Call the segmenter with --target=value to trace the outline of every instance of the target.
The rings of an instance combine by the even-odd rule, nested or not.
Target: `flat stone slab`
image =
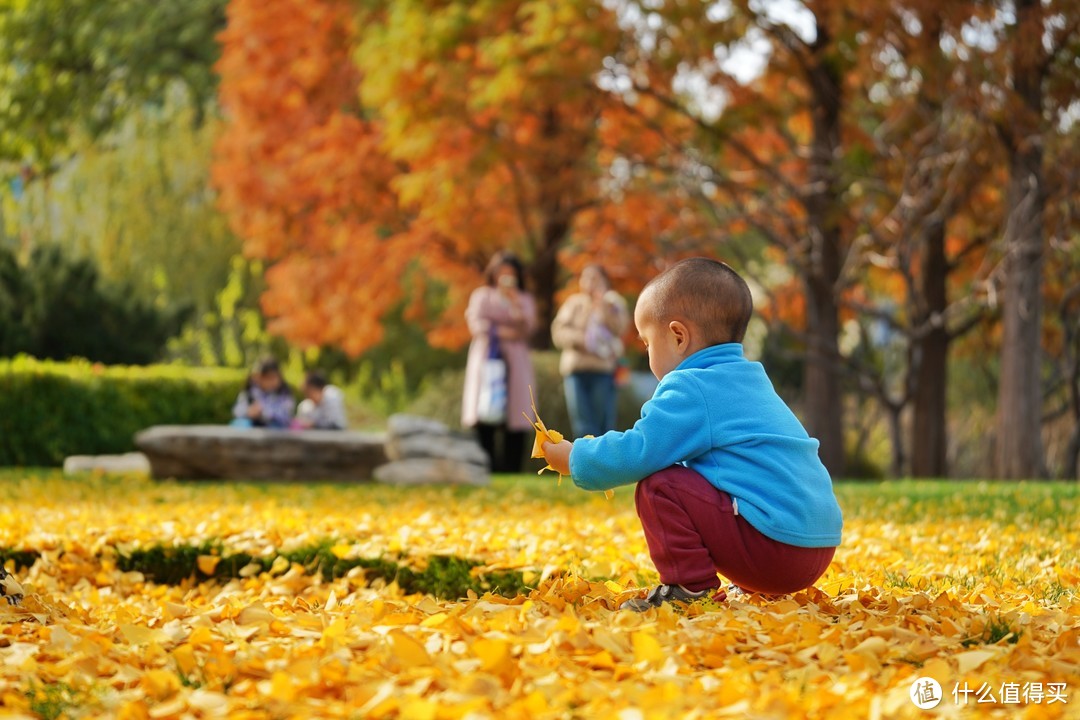
[[[108,474],[137,474],[148,475],[152,471],[147,457],[141,453],[126,453],[117,455],[79,455],[66,457],[63,466],[63,471],[65,475],[96,471]]]
[[[446,484],[485,486],[490,484],[490,475],[485,466],[465,463],[448,458],[417,458],[393,461],[375,469],[375,480],[381,483],[400,486],[405,485]]]
[[[135,434],[135,445],[148,458],[153,478],[262,480],[269,481],[322,480],[354,482],[371,482],[374,478],[374,468],[387,463],[384,434],[353,431],[280,430],[212,425],[152,426]]]

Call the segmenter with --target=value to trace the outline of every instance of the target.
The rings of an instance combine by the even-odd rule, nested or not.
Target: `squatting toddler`
[[[772,594],[790,593],[809,587],[825,572],[841,539],[842,518],[829,475],[818,456],[818,445],[775,391],[761,364],[744,358],[742,342],[752,311],[752,297],[746,282],[728,265],[702,257],[677,262],[646,285],[635,308],[634,323],[647,349],[650,368],[660,382],[634,426],[625,432],[611,431],[599,437],[543,444],[547,463],[585,490],[602,490],[636,483],[635,502],[648,547],[662,584],[623,605],[639,612],[669,601],[687,602],[716,592],[720,585],[717,573],[744,590]]]

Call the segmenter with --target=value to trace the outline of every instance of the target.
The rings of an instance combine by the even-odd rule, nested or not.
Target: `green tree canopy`
[[[78,155],[58,166],[48,180],[29,183],[20,201],[11,205],[10,213],[19,229],[37,243],[55,243],[73,257],[92,259],[106,282],[129,284],[142,300],[167,305],[192,305],[200,313],[214,308],[217,295],[227,282],[232,257],[239,252],[239,243],[215,205],[217,195],[209,186],[211,154],[219,123],[213,118],[195,127],[187,94],[175,87],[162,108],[144,108],[131,114],[121,125],[97,141],[72,144]]]
[[[214,35],[224,26],[226,0],[114,0],[102,3],[97,0],[0,0],[0,158],[47,165],[55,155],[64,151],[74,131],[80,129],[97,136],[110,129],[138,103],[160,101],[173,80],[186,84],[195,107],[201,111],[214,97],[217,82],[212,68],[220,52]]]

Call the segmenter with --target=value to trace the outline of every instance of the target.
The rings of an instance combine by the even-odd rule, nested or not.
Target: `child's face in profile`
[[[319,388],[312,385],[304,385],[304,391],[305,397],[314,403],[317,404],[321,403],[323,396],[323,388]]]
[[[635,311],[635,324],[640,338],[645,345],[648,353],[650,369],[658,380],[662,380],[664,376],[677,367],[686,355],[686,341],[680,342],[680,337],[671,326],[672,324],[656,318],[652,308],[651,295],[647,292],[640,298]]]

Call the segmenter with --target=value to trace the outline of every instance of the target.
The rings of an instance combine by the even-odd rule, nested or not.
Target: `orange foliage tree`
[[[416,0],[358,5],[341,0],[281,0],[269,10],[249,0],[231,0],[221,63],[221,100],[228,119],[214,171],[222,202],[249,254],[272,261],[263,305],[276,331],[301,344],[334,344],[355,355],[379,341],[383,316],[398,303],[409,302],[409,319],[424,323],[433,346],[456,347],[468,339],[461,315],[490,255],[509,248],[524,257],[541,316],[536,344],[546,346],[561,276],[560,252],[571,271],[589,259],[611,260],[622,289],[631,293],[652,274],[656,232],[664,231],[679,206],[621,181],[608,167],[627,155],[627,146],[650,143],[649,133],[627,134],[627,113],[597,82],[606,61],[625,39],[613,12],[592,1],[471,3]]]
[[[949,340],[979,320],[976,312],[948,326],[941,318],[955,314],[948,290],[964,289],[992,237],[996,212],[980,200],[1002,162],[981,114],[994,109],[996,94],[1007,98],[1000,109],[1028,113],[1010,90],[1010,73],[1041,52],[1039,42],[1014,43],[1015,24],[996,2],[938,3],[919,1],[854,5],[833,0],[811,0],[779,9],[766,3],[737,0],[724,4],[629,2],[625,18],[639,38],[619,60],[634,94],[651,98],[697,128],[692,138],[670,137],[670,166],[699,178],[701,200],[721,225],[744,228],[783,253],[784,262],[793,269],[804,299],[800,321],[806,352],[804,379],[805,417],[809,431],[821,440],[821,456],[834,475],[843,471],[843,397],[852,368],[861,388],[872,387],[891,417],[899,460],[901,410],[910,400],[935,423],[918,423],[915,438],[931,474],[943,468],[944,374]],[[840,330],[851,319],[864,328],[880,319],[907,335],[909,376],[900,392],[889,392],[885,373],[840,350]],[[1065,83],[1053,81],[1071,55],[1060,53],[1077,28],[1073,17],[1061,10],[1065,3],[1045,3],[1038,13],[1052,48],[1039,67],[1055,92]],[[1006,242],[1005,286],[1017,285],[1014,274],[1026,272],[1023,294],[1037,287],[1035,242]],[[983,25],[998,35],[993,60],[1007,67],[994,77],[995,62],[965,61],[983,54],[968,29]],[[1017,371],[1006,370],[1002,385],[1006,389],[1032,366],[1017,362]],[[997,130],[1006,143],[1023,135],[1003,122]],[[1046,106],[1061,109],[1061,96],[1047,94]],[[1017,151],[1032,154],[1041,145],[1020,143]],[[1035,215],[1020,224],[1038,235]],[[744,73],[746,64],[760,63],[759,73]],[[672,126],[666,118],[650,120],[661,129]],[[903,311],[885,312],[874,298]],[[947,253],[949,238],[964,249]],[[1039,2],[1019,3],[1023,14]],[[1039,179],[1029,166],[1024,177]],[[979,76],[979,63],[992,69]]]
[[[780,250],[799,281],[805,300],[804,416],[808,430],[821,441],[821,459],[835,476],[844,472],[843,377],[839,345],[841,296],[857,278],[850,261],[856,224],[852,214],[853,158],[870,142],[850,111],[851,78],[863,69],[867,45],[857,35],[867,24],[849,4],[826,0],[805,3],[796,20],[773,17],[767,4],[736,0],[725,5],[702,3],[634,3],[626,18],[639,39],[621,59],[635,96],[647,97],[695,127],[691,143],[671,137],[671,165],[697,179],[699,198],[721,225],[742,227]],[[752,77],[739,74],[739,59],[762,60],[761,72]],[[654,124],[665,128],[669,120],[660,117]]]
[[[461,317],[468,290],[479,283],[479,270],[496,250],[511,248],[524,258],[537,300],[540,331],[534,341],[545,347],[555,308],[555,293],[561,282],[559,252],[571,243],[585,211],[593,212],[613,199],[605,193],[598,170],[602,120],[613,104],[594,80],[606,57],[615,51],[622,38],[613,13],[592,0],[563,0],[557,3],[520,0],[491,3],[399,0],[376,5],[364,14],[356,61],[366,71],[361,87],[364,103],[375,109],[385,125],[385,150],[403,168],[393,183],[413,218],[409,232],[439,255],[444,277],[452,277],[451,304],[429,337],[439,345],[463,339]]]
[[[1080,80],[1075,69],[1080,55],[1080,19],[1072,0],[1017,0],[996,21],[994,48],[988,53],[973,52],[973,66],[985,73],[986,85],[995,89],[980,98],[1000,137],[1009,173],[1005,202],[1006,219],[1003,237],[1003,282],[1001,376],[999,385],[996,471],[1004,478],[1044,477],[1047,471],[1042,439],[1043,393],[1043,354],[1041,349],[1045,258],[1047,251],[1047,202],[1054,195],[1046,150],[1080,97]]]
[[[403,270],[421,249],[411,245],[391,182],[398,169],[381,148],[381,126],[363,115],[357,92],[360,77],[351,57],[356,30],[353,4],[347,0],[281,0],[268,4],[247,0],[232,0],[228,7],[228,23],[220,38],[222,45],[220,99],[227,120],[218,145],[213,172],[221,203],[249,256],[270,260],[262,306],[272,320],[270,329],[302,345],[334,344],[355,355],[377,342],[382,334],[380,319],[404,294]]]
[[[924,43],[946,66],[935,74],[952,79],[946,103],[960,106],[984,128],[992,130],[991,141],[962,145],[960,151],[973,154],[993,151],[995,166],[985,171],[994,184],[991,213],[979,201],[979,191],[966,206],[966,214],[974,219],[983,214],[982,230],[994,239],[993,257],[999,260],[991,279],[1000,302],[998,413],[995,465],[998,476],[1010,478],[1043,477],[1048,471],[1042,440],[1045,395],[1042,379],[1047,371],[1043,296],[1061,279],[1043,277],[1048,235],[1073,232],[1067,224],[1058,224],[1051,205],[1070,191],[1056,169],[1076,164],[1062,138],[1076,129],[1072,116],[1080,90],[1080,78],[1075,71],[1080,43],[1080,20],[1072,1],[1030,0],[1008,3],[986,0],[943,5],[932,0],[906,0],[908,25],[913,17],[927,39],[942,41]],[[917,68],[922,73],[932,68],[924,63]]]
[[[961,92],[969,78],[942,47],[951,30],[975,18],[977,9],[971,3],[954,3],[943,9],[939,3],[910,0],[891,4],[890,11],[868,16],[878,23],[871,34],[874,71],[860,75],[863,123],[874,128],[873,154],[865,165],[873,171],[858,181],[862,197],[859,241],[867,257],[865,281],[854,287],[844,302],[853,309],[861,333],[860,353],[847,361],[885,410],[891,430],[893,448],[892,473],[928,477],[947,476],[946,372],[950,345],[985,320],[992,259],[987,247],[1000,221],[1000,176],[994,137]],[[909,468],[900,414],[911,404]],[[882,349],[881,334],[870,330],[885,327],[892,340]]]

